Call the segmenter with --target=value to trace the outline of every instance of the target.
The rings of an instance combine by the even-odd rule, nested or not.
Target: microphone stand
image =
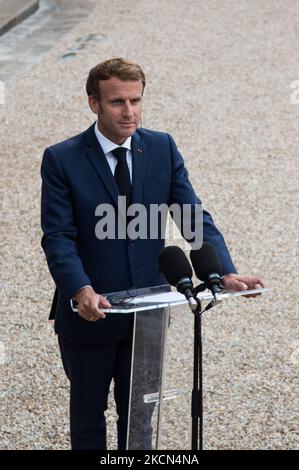
[[[194,349],[193,372],[193,379],[192,402],[191,406],[192,426],[192,450],[203,450],[203,384],[202,377],[203,379],[202,368],[202,336],[201,319],[202,307],[200,299],[196,298],[198,293],[204,291],[208,286],[204,283],[203,283],[193,289],[194,295],[197,305],[193,311],[194,315]],[[213,301],[205,310],[214,306]]]
[[[197,305],[194,311],[194,338],[193,383],[191,411],[192,421],[192,450],[203,450],[203,398],[202,375],[202,345],[201,322],[201,309],[202,311],[201,301],[196,296],[199,291],[203,291],[205,289],[205,285],[203,284],[195,289],[195,298]]]

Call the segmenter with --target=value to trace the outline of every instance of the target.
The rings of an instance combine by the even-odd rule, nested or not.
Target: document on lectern
[[[140,288],[141,294],[137,290],[134,296],[131,291],[105,294],[112,306],[112,308],[106,309],[101,309],[105,312],[110,313],[108,312],[128,313],[154,309],[157,308],[186,304],[187,300],[183,294],[169,290],[168,291],[164,292],[156,292],[156,288],[148,288],[141,290]],[[268,289],[263,288],[244,291],[228,291],[224,290],[220,293],[216,295],[216,300],[219,301],[232,297],[242,296],[250,294],[261,294]],[[197,294],[197,298],[202,301],[214,299],[211,291],[206,290]],[[161,286],[161,291],[165,286]],[[171,286],[167,286],[168,290]]]

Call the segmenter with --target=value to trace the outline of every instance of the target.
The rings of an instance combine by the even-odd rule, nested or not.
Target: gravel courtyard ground
[[[229,300],[212,310],[203,317],[204,361],[204,448],[209,449],[298,449],[298,380],[299,346],[297,297],[298,259],[298,181],[299,101],[290,84],[299,79],[298,62],[299,11],[296,0],[213,0],[209,1],[173,0],[94,0],[90,2],[90,16],[83,19],[29,70],[22,70],[5,83],[5,96],[0,105],[1,171],[1,225],[0,420],[0,449],[69,449],[68,412],[68,384],[62,369],[55,336],[47,320],[54,287],[40,245],[41,232],[39,218],[41,157],[45,147],[82,131],[94,121],[87,104],[84,85],[89,69],[98,62],[114,56],[123,56],[137,61],[144,67],[148,81],[144,96],[143,127],[171,132],[185,158],[195,188],[226,238],[239,272],[263,275],[268,280],[269,292],[258,299]],[[162,447],[169,449],[190,449],[190,418],[189,405],[192,371],[193,319],[188,309],[174,311],[169,333],[169,362],[167,382],[184,390],[181,400],[169,402],[165,407]],[[116,447],[113,401],[108,414],[110,448]]]

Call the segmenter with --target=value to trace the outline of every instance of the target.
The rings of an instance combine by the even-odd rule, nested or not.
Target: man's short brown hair
[[[144,73],[142,69],[138,64],[134,63],[122,58],[115,58],[104,61],[98,64],[90,70],[86,84],[87,95],[96,98],[100,98],[99,80],[107,80],[112,77],[116,77],[120,79],[125,81],[136,80],[136,81],[141,80],[143,84],[143,89],[144,89],[146,82]]]

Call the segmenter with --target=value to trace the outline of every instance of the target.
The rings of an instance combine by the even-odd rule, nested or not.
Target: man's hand
[[[222,280],[222,284],[223,284],[226,290],[233,291],[249,290],[253,289],[264,288],[266,287],[265,281],[261,277],[257,276],[249,276],[239,275],[234,273],[230,273],[223,276]],[[261,294],[249,294],[244,297],[255,297]]]
[[[112,307],[106,298],[98,294],[94,291],[92,287],[86,287],[80,290],[74,295],[75,299],[78,303],[78,312],[80,316],[84,319],[88,321],[97,321],[106,317],[105,313],[100,310],[101,307],[108,308]]]

